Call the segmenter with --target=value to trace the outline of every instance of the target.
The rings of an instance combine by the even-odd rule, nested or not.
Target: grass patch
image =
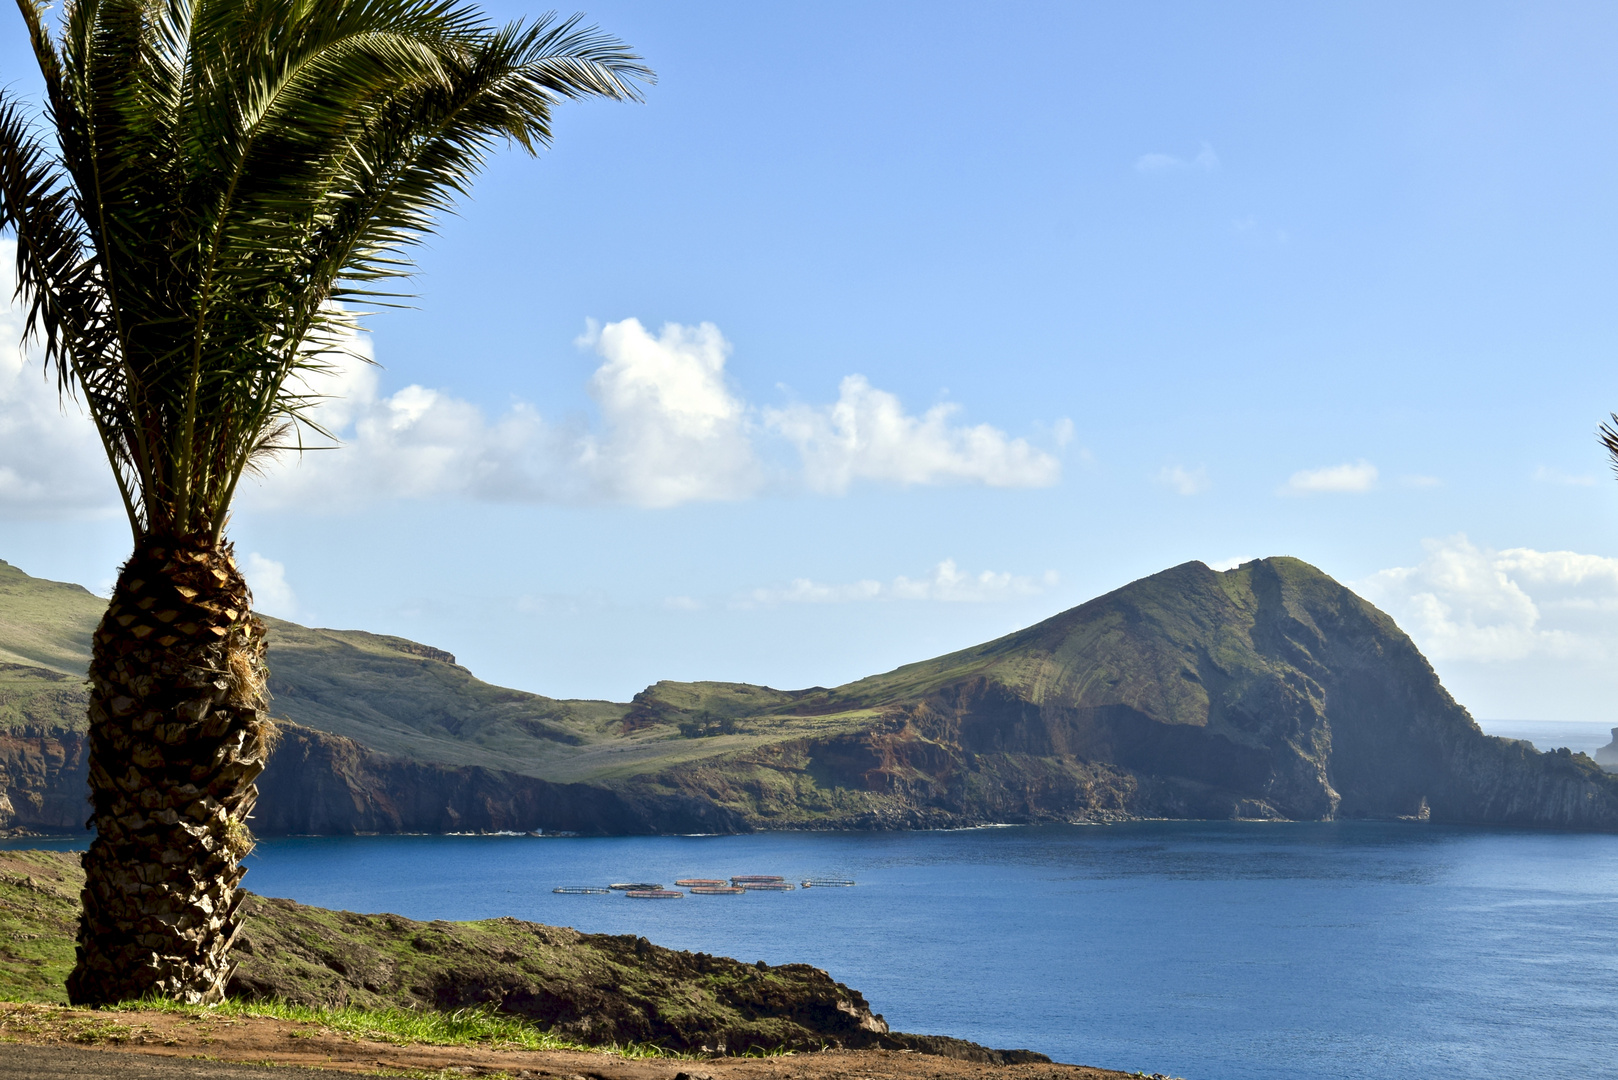
[[[697,1057],[646,1043],[590,1045],[556,1035],[536,1025],[485,1006],[445,1012],[396,1008],[367,1009],[351,1007],[325,1008],[274,1001],[228,1001],[212,1006],[195,1006],[157,999],[120,1003],[120,1009],[183,1014],[201,1019],[266,1017],[318,1027],[341,1034],[396,1045],[486,1046],[495,1048],[537,1051],[565,1050],[612,1054],[630,1059]]]

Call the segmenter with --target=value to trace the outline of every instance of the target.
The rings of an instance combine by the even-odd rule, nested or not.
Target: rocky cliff
[[[506,770],[427,763],[373,750],[349,739],[283,721],[281,740],[259,784],[262,795],[253,815],[253,828],[261,835],[315,835],[529,831],[539,830],[599,835],[747,831],[747,821],[718,809],[699,794],[642,792],[600,784],[556,783]]]

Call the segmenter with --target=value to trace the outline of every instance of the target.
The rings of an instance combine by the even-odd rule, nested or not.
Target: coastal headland
[[[444,650],[394,637],[271,621],[270,684],[283,738],[263,777],[253,824],[259,835],[525,831],[625,834],[743,832],[764,829],[899,829],[1150,818],[1305,820],[1371,818],[1618,831],[1618,779],[1583,754],[1537,752],[1529,743],[1486,736],[1390,617],[1320,571],[1296,559],[1271,557],[1220,573],[1191,562],[1140,580],[1007,637],[841,686],[787,691],[745,684],[657,682],[626,703],[555,699],[483,683]],[[58,831],[81,828],[86,770],[82,673],[104,601],[75,585],[43,581],[0,563],[0,829]]]

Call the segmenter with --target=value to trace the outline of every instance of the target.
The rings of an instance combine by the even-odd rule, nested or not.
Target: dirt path
[[[286,1068],[260,1067],[167,1057],[160,1057],[51,1046],[3,1045],[0,1049],[0,1080],[289,1080]]]
[[[767,1058],[631,1059],[605,1054],[565,1051],[536,1052],[478,1047],[398,1046],[333,1033],[318,1026],[268,1018],[78,1010],[53,1006],[0,1004],[0,1080],[43,1078],[69,1080],[134,1077],[155,1080],[244,1080],[289,1074],[231,1063],[270,1064],[358,1074],[493,1077],[504,1075],[519,1080],[971,1080],[1122,1080],[1132,1074],[1059,1064],[990,1066],[901,1051],[830,1051]]]

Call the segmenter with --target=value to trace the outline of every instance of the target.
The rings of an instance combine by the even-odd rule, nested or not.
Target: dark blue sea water
[[[808,961],[855,987],[899,1030],[946,1033],[1001,1047],[1032,1047],[1062,1060],[1206,1080],[1332,1078],[1618,1077],[1618,837],[1345,822],[1324,824],[1144,823],[1101,827],[1029,827],[900,834],[765,834],[731,837],[568,839],[441,837],[287,839],[261,843],[246,884],[257,892],[333,907],[451,920],[510,915],[587,930],[643,934],[657,943],[777,963]],[[552,894],[553,886],[745,873],[853,877],[856,888],[659,901]]]

